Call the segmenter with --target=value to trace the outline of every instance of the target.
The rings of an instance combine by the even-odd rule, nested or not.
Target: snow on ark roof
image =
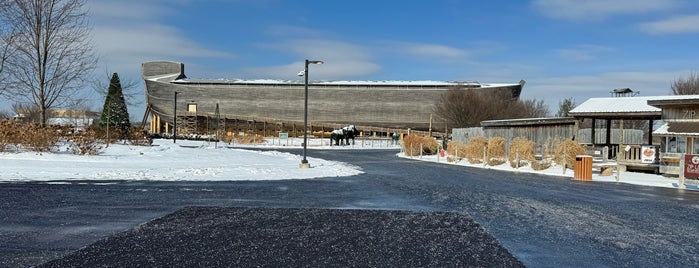
[[[654,96],[632,97],[618,97],[592,98],[587,100],[570,111],[571,115],[587,113],[615,113],[624,112],[626,113],[661,112],[660,108],[648,105],[648,100],[668,100],[691,99],[699,99],[699,95],[675,95],[671,96]]]
[[[454,86],[459,85],[481,87],[481,88],[492,87],[513,86],[520,85],[517,83],[482,83],[471,81],[444,81],[422,80],[409,81],[395,80],[369,81],[346,81],[315,81],[311,84],[318,85],[341,85],[348,86],[355,85],[378,86]],[[256,79],[251,80],[237,79],[195,79],[188,78],[175,80],[174,82],[179,83],[210,84],[256,84],[261,85],[270,84],[303,84],[303,81],[293,80]]]

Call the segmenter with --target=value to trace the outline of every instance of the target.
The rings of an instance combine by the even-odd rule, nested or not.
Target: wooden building
[[[648,100],[648,104],[662,110],[662,119],[664,124],[653,132],[654,135],[661,137],[660,152],[660,173],[678,175],[681,169],[679,165],[681,157],[685,154],[699,154],[699,95],[679,95],[655,99]]]

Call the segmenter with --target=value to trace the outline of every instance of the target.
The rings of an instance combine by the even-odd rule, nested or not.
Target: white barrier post
[[[680,168],[678,180],[678,188],[681,189],[686,189],[685,180],[685,154],[682,154],[680,160],[679,166]]]

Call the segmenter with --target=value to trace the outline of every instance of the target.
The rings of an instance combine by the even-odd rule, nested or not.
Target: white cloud
[[[434,58],[458,58],[463,57],[469,55],[466,51],[459,49],[443,45],[435,44],[402,43],[402,49],[408,53],[416,56]]]
[[[364,48],[360,46],[344,42],[329,40],[316,39],[312,40],[307,39],[305,40],[292,40],[272,45],[263,45],[266,47],[287,52],[290,51],[295,54],[301,59],[318,60],[322,60],[326,64],[311,67],[309,78],[313,80],[329,80],[346,79],[354,77],[365,76],[379,71],[381,67],[373,61],[369,52]],[[295,75],[304,68],[304,61],[297,61],[286,65],[278,66],[250,68],[244,71],[247,76],[257,78],[294,79],[300,79]]]
[[[589,61],[597,59],[599,55],[613,51],[614,49],[608,47],[596,45],[579,45],[572,48],[560,49],[554,51],[555,54],[564,59],[574,61]]]
[[[616,14],[635,14],[670,9],[677,6],[677,1],[673,0],[534,0],[532,3],[533,7],[547,16],[558,19],[573,20],[573,21],[582,20],[600,20]]]
[[[175,60],[186,58],[232,57],[231,53],[208,48],[194,40],[188,38],[179,29],[159,23],[157,20],[167,16],[176,16],[178,11],[169,5],[153,1],[90,1],[88,3],[93,23],[93,42],[100,57],[100,64],[109,69],[119,72],[127,72],[140,78],[140,65],[145,61],[162,59]],[[173,5],[177,3],[167,2]]]
[[[653,22],[643,23],[638,26],[644,31],[653,34],[657,34],[690,33],[699,33],[699,13],[694,15],[688,15],[676,16],[663,20]]]

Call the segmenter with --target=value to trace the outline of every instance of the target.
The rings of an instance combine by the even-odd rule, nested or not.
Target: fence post
[[[516,164],[516,169],[520,168],[519,167],[519,154],[517,149],[516,154],[516,160],[515,158]]]
[[[487,158],[486,160],[487,154],[487,148],[488,147],[484,146],[483,153],[483,167],[486,167],[487,163]]]
[[[455,165],[458,161],[459,159],[458,148],[460,147],[456,147],[455,150],[456,155],[454,161]]]
[[[564,144],[563,154],[562,165],[562,174],[564,174],[566,173],[567,157],[567,146],[566,148]]]
[[[420,160],[422,158],[423,150],[423,144],[421,143],[419,147],[420,153],[419,151],[420,157],[419,156]]]

